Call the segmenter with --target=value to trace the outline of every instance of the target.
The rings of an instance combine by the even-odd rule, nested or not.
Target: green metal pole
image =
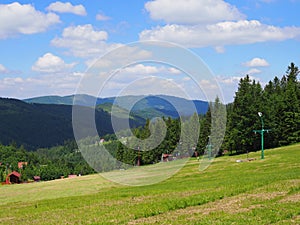
[[[264,129],[262,129],[261,134],[261,159],[264,159]]]
[[[261,159],[264,159],[264,124],[262,116],[261,117],[261,122],[262,126],[261,133]]]

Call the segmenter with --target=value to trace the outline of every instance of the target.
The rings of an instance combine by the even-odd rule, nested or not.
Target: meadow
[[[217,157],[205,171],[199,171],[199,163],[195,158],[190,159],[180,171],[164,181],[144,186],[128,186],[115,183],[104,178],[98,174],[74,178],[27,184],[0,186],[0,224],[300,224],[300,144],[266,150],[264,160],[260,160],[260,152],[249,153],[248,157],[257,160],[247,161],[247,155]],[[161,177],[165,173],[164,167],[160,167]],[[237,163],[238,158],[245,162]],[[165,163],[165,171],[168,167],[168,163]],[[119,176],[116,171],[115,177]]]

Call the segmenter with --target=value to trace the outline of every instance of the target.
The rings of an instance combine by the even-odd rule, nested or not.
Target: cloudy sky
[[[123,1],[119,0],[100,0],[96,1],[88,0],[76,0],[65,2],[44,0],[18,1],[18,2],[2,0],[0,4],[0,97],[24,98],[47,95],[67,95],[76,93],[77,88],[89,67],[94,65],[97,59],[108,52],[133,42],[150,40],[171,42],[188,49],[201,58],[205,65],[209,68],[222,91],[226,102],[232,101],[239,79],[248,74],[263,85],[276,76],[282,77],[290,63],[300,64],[300,22],[299,18],[300,0],[247,0],[243,1],[231,0],[154,0],[150,1],[136,0]],[[134,90],[136,94],[146,93],[148,87],[150,93],[158,93],[168,89],[170,94],[176,95],[176,85],[180,85],[181,89],[190,91],[191,97],[195,99],[203,99],[206,93],[202,96],[199,90],[190,83],[192,79],[177,68],[167,65],[156,63],[138,63],[124,68],[106,86],[105,95],[101,97],[118,95],[134,82]],[[215,87],[208,78],[199,81],[213,93]],[[120,58],[140,54],[129,50],[127,54],[121,54]]]

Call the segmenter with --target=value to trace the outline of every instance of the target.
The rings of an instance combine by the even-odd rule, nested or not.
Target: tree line
[[[17,145],[13,143],[7,146],[0,145],[0,182],[4,182],[8,174],[13,171],[18,171],[21,175],[21,179],[23,182],[33,180],[33,176],[39,176],[43,181],[57,179],[63,177],[67,177],[71,174],[82,175],[90,174],[95,172],[93,168],[91,168],[83,158],[81,154],[78,150],[77,145],[75,141],[65,141],[64,145],[50,148],[39,149],[34,152],[30,152],[26,150],[23,146],[18,147]],[[18,163],[21,162],[27,162],[19,169]]]
[[[300,142],[300,83],[298,79],[299,69],[294,63],[290,63],[286,72],[281,78],[276,77],[263,88],[260,83],[253,80],[248,76],[240,80],[239,85],[232,104],[227,105],[227,112],[228,116],[226,133],[223,145],[223,148],[229,149],[231,152],[244,153],[248,151],[260,150],[260,135],[253,132],[253,130],[261,129],[261,121],[258,115],[258,111],[262,113],[265,128],[271,131],[265,135],[265,147],[270,148],[287,145]]]
[[[107,146],[116,159],[127,164],[134,165],[140,158],[140,163],[145,164],[155,163],[159,161],[163,153],[176,153],[180,147],[182,153],[192,154],[196,151],[200,155],[206,154],[208,143],[212,143],[212,155],[219,156],[228,151],[231,154],[238,154],[260,150],[261,148],[261,137],[259,133],[255,133],[254,130],[258,130],[262,128],[262,119],[264,123],[264,128],[271,131],[265,134],[264,148],[272,148],[300,142],[300,83],[298,79],[299,71],[298,67],[292,62],[288,67],[286,73],[280,78],[276,77],[267,83],[263,89],[261,84],[253,79],[248,75],[240,79],[237,90],[232,103],[226,105],[222,104],[217,96],[214,102],[210,103],[207,113],[202,116],[193,115],[182,122],[182,118],[173,119],[171,118],[163,118],[152,123],[148,120],[145,126],[134,129],[132,134],[142,140],[148,138],[151,132],[159,132],[164,122],[167,127],[165,138],[158,146],[150,151],[145,151],[147,147],[140,144],[136,141],[132,142],[130,146],[122,144],[120,141],[111,141]],[[200,130],[196,132],[197,128],[195,125],[198,121],[200,125]],[[259,117],[258,112],[262,112],[262,118]],[[182,125],[188,127],[188,129],[182,129]],[[223,120],[225,115],[228,120]],[[193,143],[197,138],[197,144]],[[110,148],[110,145],[115,146]]]
[[[107,171],[115,169],[125,169],[131,166],[153,164],[161,161],[163,154],[169,154],[176,158],[187,157],[193,155],[207,155],[209,142],[212,147],[210,154],[214,156],[222,155],[224,151],[228,150],[230,154],[239,154],[254,151],[261,150],[260,134],[255,134],[254,130],[261,129],[262,124],[258,112],[262,113],[265,129],[270,129],[270,132],[265,134],[265,148],[271,148],[300,142],[300,83],[298,79],[299,71],[298,67],[291,63],[286,72],[281,78],[276,77],[263,86],[248,75],[240,80],[232,103],[224,105],[217,96],[215,101],[210,103],[208,110],[204,116],[195,114],[190,117],[148,119],[144,126],[121,131],[116,134],[109,134],[101,137],[107,141],[100,143],[100,137],[88,137],[77,143],[73,141],[67,141],[64,145],[46,149],[40,149],[35,152],[28,152],[22,147],[0,145],[0,179],[3,181],[8,170],[16,170],[22,172],[23,179],[29,179],[35,175],[41,176],[42,180],[50,180],[73,174],[86,174]],[[26,161],[29,163],[21,171],[17,166],[17,161]]]

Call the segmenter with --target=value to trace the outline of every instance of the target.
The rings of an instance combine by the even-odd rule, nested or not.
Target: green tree
[[[230,135],[230,147],[237,151],[237,153],[241,153],[255,150],[259,149],[259,137],[255,137],[253,134],[253,130],[260,127],[260,122],[257,115],[257,112],[262,111],[262,89],[260,84],[255,82],[255,80],[252,81],[248,75],[246,77],[241,79],[239,85],[238,89],[235,95],[233,105],[232,111],[230,114],[231,117],[228,124],[227,128],[229,130],[226,135]]]

